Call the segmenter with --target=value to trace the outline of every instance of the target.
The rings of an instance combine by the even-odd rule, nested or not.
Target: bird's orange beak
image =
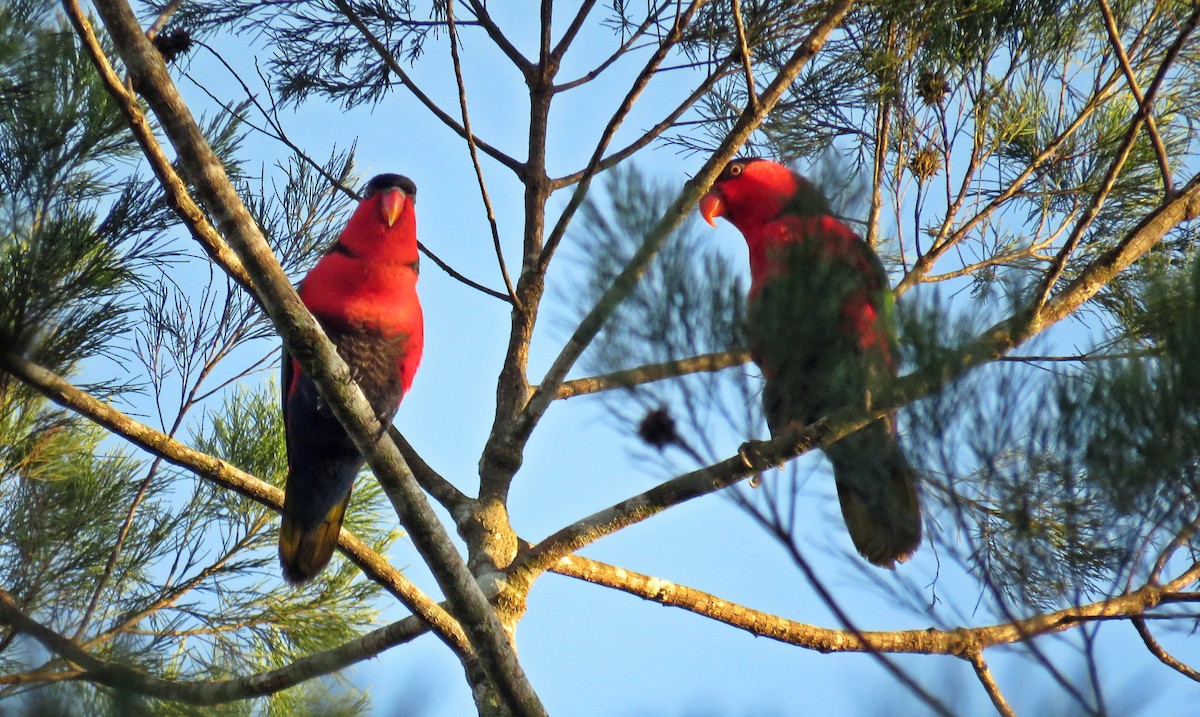
[[[408,197],[403,191],[394,188],[384,191],[380,196],[380,205],[381,217],[388,227],[392,227],[396,221],[406,208],[408,201]]]
[[[716,227],[715,217],[724,216],[726,207],[720,192],[714,189],[709,191],[699,202],[699,209],[700,213],[706,222],[712,226]]]

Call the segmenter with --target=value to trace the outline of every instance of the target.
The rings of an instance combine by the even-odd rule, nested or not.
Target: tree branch
[[[124,116],[137,142],[164,191],[167,203],[210,258],[216,263],[257,301],[257,293],[240,259],[211,224],[189,193],[186,186],[163,151],[131,91],[125,85],[112,67],[99,42],[90,23],[76,0],[62,0],[64,11],[88,54],[102,82]]]
[[[1106,0],[1097,0],[1109,39],[1130,89],[1138,105],[1146,107],[1144,114],[1148,131],[1157,157],[1166,195],[1170,196],[1174,191],[1173,182],[1170,171],[1168,155],[1154,116],[1146,104],[1146,100],[1141,90],[1120,36],[1111,8]]]
[[[570,380],[560,384],[554,399],[563,399],[620,388],[625,388],[701,372],[713,372],[750,362],[751,358],[749,351],[743,350],[736,350],[707,354],[655,364],[651,364],[606,374]]]
[[[123,691],[129,691],[169,701],[200,705],[211,705],[270,695],[319,676],[329,674],[379,654],[385,650],[413,639],[426,631],[427,625],[414,615],[374,631],[341,646],[300,659],[282,668],[245,677],[221,681],[199,681],[191,682],[155,677],[139,670],[96,657],[72,640],[50,629],[23,613],[11,595],[0,589],[0,620],[35,639],[49,651],[62,656],[82,669],[81,677]]]
[[[427,95],[420,89],[387,48],[371,31],[347,0],[331,0],[338,9],[362,35],[369,45],[376,51],[380,58],[414,96],[420,102],[446,126],[460,136],[466,138],[467,130],[442,109]],[[519,174],[523,171],[523,164],[486,142],[475,138],[478,147],[498,162],[508,167]],[[481,19],[481,23],[487,30],[487,26]]]
[[[1149,585],[1123,595],[1006,623],[946,630],[933,628],[895,631],[860,631],[825,628],[795,621],[724,600],[700,590],[576,555],[561,558],[552,568],[552,572],[625,592],[659,604],[679,608],[759,636],[823,653],[941,654],[971,659],[970,653],[996,646],[1024,642],[1037,637],[1057,633],[1099,620],[1137,618],[1160,604],[1165,596],[1160,587]]]
[[[965,657],[972,665],[978,678],[999,714],[1005,717],[1015,717],[1015,712],[1009,704],[994,679],[983,655],[982,649],[969,652]]]
[[[474,136],[471,129],[466,95],[466,91],[458,49],[458,40],[453,13],[453,2],[447,2],[445,10],[448,26],[448,35],[453,67],[456,80],[464,132],[492,236],[498,263],[508,295],[508,299],[518,311],[523,311],[522,305],[516,294],[506,265],[495,215],[486,186]]]

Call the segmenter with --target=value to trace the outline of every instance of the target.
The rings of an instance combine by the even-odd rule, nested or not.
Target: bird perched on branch
[[[335,244],[308,273],[299,286],[300,297],[328,335],[384,426],[390,424],[415,375],[423,349],[423,318],[416,290],[419,260],[416,234],[415,183],[397,174],[383,174],[370,179],[362,199]],[[283,355],[282,402],[289,464],[279,545],[280,559],[285,579],[295,585],[311,580],[327,565],[335,548],[355,478],[365,460],[300,366],[285,350]]]
[[[740,230],[748,244],[751,277],[746,328],[752,354],[764,375],[763,408],[773,435],[792,423],[804,426],[840,408],[870,408],[872,388],[896,373],[897,352],[893,301],[883,265],[871,247],[832,214],[825,196],[806,179],[777,162],[756,158],[732,160],[699,203],[701,215],[714,227],[716,216],[724,217]],[[916,472],[908,463],[897,440],[893,414],[888,414],[827,447],[844,519],[857,551],[876,566],[890,567],[909,558],[919,545],[922,531]]]

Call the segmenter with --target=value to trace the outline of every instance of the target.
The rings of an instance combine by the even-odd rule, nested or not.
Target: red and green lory
[[[763,406],[771,432],[775,435],[792,422],[804,426],[835,410],[852,406],[869,408],[872,387],[896,373],[897,352],[892,298],[884,267],[870,246],[834,216],[824,195],[806,179],[777,162],[756,158],[735,159],[725,168],[699,206],[704,219],[715,226],[715,217],[723,216],[742,232],[748,246],[751,277],[746,328],[752,355],[764,374]],[[876,566],[889,567],[910,557],[921,541],[921,518],[916,473],[907,461],[895,436],[894,415],[889,414],[824,449],[832,465],[843,517],[857,551]]]
[[[423,348],[423,318],[416,290],[419,263],[415,209],[416,185],[408,178],[394,174],[383,174],[370,179],[363,197],[335,244],[308,273],[299,286],[300,297],[328,335],[382,423],[390,424],[417,371]],[[294,585],[313,579],[326,565],[332,556],[356,475],[365,460],[317,391],[314,383],[285,349],[283,358],[282,401],[289,464],[279,545],[280,559],[285,579]]]

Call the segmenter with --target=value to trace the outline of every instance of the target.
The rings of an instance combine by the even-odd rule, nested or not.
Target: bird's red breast
[[[416,290],[419,257],[416,236],[416,216],[413,196],[400,187],[388,187],[375,192],[362,200],[331,250],[313,267],[301,284],[300,295],[305,304],[327,330],[358,332],[377,332],[383,338],[403,341],[405,346],[399,369],[404,390],[408,390],[419,363],[423,344],[423,318]]]

